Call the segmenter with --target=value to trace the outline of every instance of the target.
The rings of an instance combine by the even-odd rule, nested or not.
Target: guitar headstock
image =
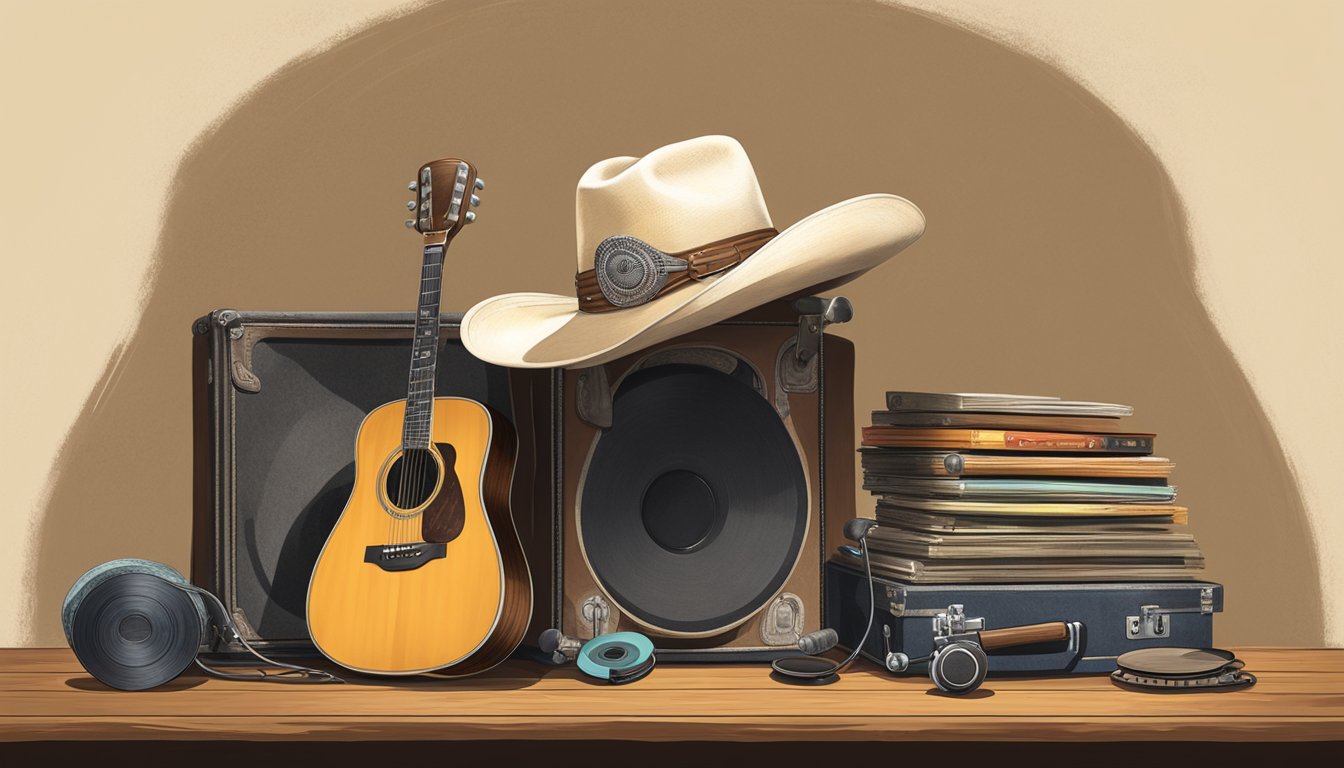
[[[467,161],[455,158],[446,158],[428,162],[420,168],[416,179],[408,185],[408,189],[416,193],[416,199],[407,202],[407,208],[415,217],[404,222],[405,226],[425,234],[442,232],[448,239],[477,218],[474,209],[481,201],[475,193],[484,189],[484,182],[478,178],[475,167]]]

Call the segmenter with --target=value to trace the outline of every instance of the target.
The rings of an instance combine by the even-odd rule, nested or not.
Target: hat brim
[[[682,287],[647,304],[604,313],[580,313],[576,297],[542,293],[512,293],[484,300],[467,312],[460,330],[465,347],[477,358],[506,367],[525,368],[576,367],[603,363],[739,314],[767,302],[822,284],[847,281],[877,266],[915,241],[925,230],[924,214],[911,202],[895,195],[873,194],[842,201],[798,221],[730,271]]]

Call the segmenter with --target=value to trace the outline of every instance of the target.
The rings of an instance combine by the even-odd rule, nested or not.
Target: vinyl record
[[[596,637],[585,643],[580,650],[576,659],[579,669],[589,676],[616,684],[633,682],[647,675],[653,668],[656,662],[652,641],[643,635],[635,632],[619,632]]]
[[[799,556],[808,525],[810,493],[798,446],[771,404],[740,377],[697,365],[665,364],[636,371],[622,380],[614,396],[612,427],[596,439],[582,482],[577,523],[583,552],[598,583],[624,613],[645,626],[664,633],[703,636],[722,632],[750,618],[784,585]]]
[[[1256,683],[1255,676],[1243,670],[1244,664],[1230,652],[1222,649],[1146,648],[1123,654],[1117,660],[1118,669],[1111,675],[1113,681],[1126,687],[1149,691],[1176,692],[1215,691],[1249,687]]]
[[[1220,649],[1205,649],[1162,647],[1152,647],[1128,652],[1117,657],[1117,667],[1140,674],[1173,677],[1201,677],[1215,673],[1236,659],[1232,652]]]
[[[107,562],[84,574],[72,587],[62,607],[62,619],[67,638],[81,665],[101,683],[123,690],[143,690],[167,683],[182,673],[195,659],[207,625],[207,614],[200,597],[177,588],[173,583],[187,583],[181,575],[167,566],[147,560],[130,559]]]

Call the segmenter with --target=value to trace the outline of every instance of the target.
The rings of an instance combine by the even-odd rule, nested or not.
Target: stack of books
[[[1170,484],[1173,462],[1152,455],[1155,435],[1126,431],[1122,419],[1133,414],[1129,406],[1037,396],[888,392],[886,410],[872,412],[872,426],[864,427],[861,456],[865,488],[877,496],[877,526],[867,538],[874,571],[912,583],[978,583],[1183,580],[1197,577],[1205,559],[1193,537],[1184,530],[1189,510],[1175,504],[1176,489]]]

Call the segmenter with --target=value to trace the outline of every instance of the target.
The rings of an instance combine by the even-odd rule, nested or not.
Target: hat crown
[[[640,158],[618,157],[596,163],[580,178],[576,194],[577,262],[579,273],[592,269],[598,243],[615,235],[631,235],[666,253],[680,252],[723,239],[773,226],[753,168],[741,144],[727,136],[705,136],[661,147]]]

